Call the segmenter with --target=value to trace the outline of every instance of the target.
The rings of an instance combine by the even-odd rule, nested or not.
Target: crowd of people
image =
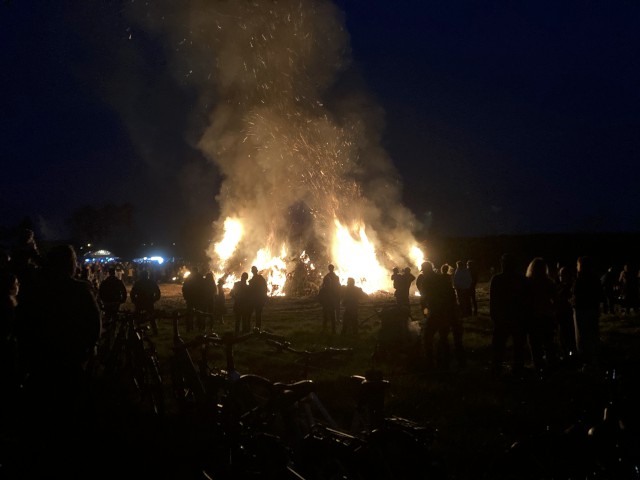
[[[550,265],[541,257],[532,258],[526,269],[520,270],[513,256],[506,254],[501,259],[501,267],[498,273],[492,272],[489,279],[489,314],[493,325],[492,340],[492,368],[495,374],[502,374],[509,362],[512,374],[520,375],[529,362],[541,374],[555,369],[561,364],[571,363],[583,369],[593,368],[598,365],[600,352],[599,331],[599,318],[601,314],[637,314],[640,307],[639,271],[629,262],[620,272],[610,267],[600,276],[592,256],[579,257],[575,265]],[[479,277],[473,260],[458,260],[453,267],[446,263],[437,268],[430,260],[422,263],[417,279],[408,267],[403,270],[394,267],[391,276],[397,305],[408,309],[411,304],[409,294],[413,281],[420,296],[420,308],[423,314],[421,331],[423,351],[427,369],[449,369],[453,357],[461,368],[466,365],[466,357],[463,342],[463,325],[465,318],[478,315],[477,288]],[[507,363],[505,357],[510,339],[512,348],[512,359]],[[450,338],[452,339],[454,355],[451,355]]]
[[[493,363],[495,371],[500,371],[503,367],[506,342],[511,338],[513,346],[512,370],[519,373],[524,367],[528,350],[535,369],[541,372],[552,370],[562,362],[571,362],[584,370],[597,367],[600,360],[599,320],[602,313],[614,313],[619,307],[623,314],[638,313],[638,271],[628,263],[615,279],[613,266],[600,276],[593,258],[588,256],[579,257],[575,265],[559,266],[554,276],[544,258],[537,257],[532,260],[524,273],[518,270],[512,256],[504,255],[501,260],[502,271],[491,278],[489,295],[490,303],[490,315],[494,325],[492,345],[494,356]]]
[[[3,252],[1,270],[4,291],[2,315],[2,366],[4,374],[28,379],[35,389],[47,385],[47,366],[56,369],[56,382],[63,376],[79,378],[105,326],[114,321],[125,302],[130,299],[136,312],[150,315],[153,333],[158,334],[153,313],[161,294],[158,283],[147,269],[138,270],[128,292],[126,269],[111,264],[100,282],[87,277],[87,266],[79,262],[72,247],[65,245],[52,248],[46,255],[41,255],[31,231],[27,231],[10,253]],[[500,270],[489,278],[489,314],[493,325],[492,346],[494,372],[499,373],[506,365],[507,342],[512,341],[511,371],[520,372],[530,360],[538,372],[546,371],[569,359],[590,366],[598,361],[599,347],[598,320],[601,313],[637,314],[640,304],[637,269],[628,263],[619,273],[612,266],[600,277],[590,257],[580,257],[575,266],[564,266],[553,271],[543,258],[534,258],[525,270],[521,272],[512,256],[503,255]],[[459,261],[453,267],[446,263],[438,267],[429,261],[424,262],[416,278],[409,267],[393,269],[390,279],[394,287],[395,304],[410,316],[412,301],[409,295],[415,283],[422,315],[422,345],[427,368],[449,368],[453,358],[459,366],[465,366],[467,358],[463,344],[464,319],[479,314],[476,296],[479,275],[472,260]],[[216,279],[211,271],[202,271],[196,265],[183,281],[182,293],[186,307],[186,330],[211,331],[216,323],[221,324],[227,312],[226,275]],[[329,264],[317,296],[322,309],[322,330],[336,334],[341,325],[342,335],[357,335],[360,322],[358,316],[361,305],[368,297],[351,277],[343,286],[333,266]],[[229,291],[236,335],[263,328],[263,311],[269,295],[269,286],[256,265],[250,273],[244,272]],[[453,349],[448,345],[452,336]]]
[[[153,314],[162,293],[153,272],[143,268],[137,270],[133,281],[128,286],[126,270],[110,264],[99,282],[88,276],[73,247],[60,244],[41,254],[32,231],[26,231],[16,246],[0,256],[0,278],[3,288],[3,300],[0,318],[0,373],[4,384],[21,390],[21,407],[30,412],[32,425],[45,425],[54,429],[83,423],[81,412],[88,404],[89,386],[88,369],[105,328],[114,322],[129,299],[135,311],[150,317],[153,333],[158,333]],[[525,269],[509,254],[501,257],[500,269],[488,277],[489,314],[493,328],[491,342],[493,372],[499,376],[508,370],[516,375],[524,374],[530,364],[541,376],[566,363],[584,370],[597,367],[601,357],[599,322],[602,314],[630,315],[640,313],[639,271],[630,262],[619,271],[610,266],[601,276],[591,256],[581,257],[572,265],[550,265],[544,258],[534,257]],[[468,360],[463,337],[465,319],[478,315],[477,291],[479,276],[473,260],[460,261],[453,266],[446,263],[438,267],[430,261],[422,263],[417,278],[409,267],[393,269],[390,278],[394,288],[394,307],[407,319],[418,302],[421,310],[421,343],[425,369],[430,370],[449,369],[453,363],[464,369]],[[231,303],[236,336],[263,327],[263,312],[269,296],[269,285],[256,265],[241,274],[226,297],[226,275],[216,279],[212,272],[193,266],[182,284],[182,293],[186,308],[186,330],[203,332],[225,322],[228,299]],[[359,334],[361,305],[369,298],[351,277],[342,285],[333,265],[329,265],[316,298],[322,307],[322,331],[354,336]],[[410,296],[415,288],[420,297]]]

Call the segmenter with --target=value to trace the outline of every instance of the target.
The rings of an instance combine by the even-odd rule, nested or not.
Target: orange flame
[[[367,235],[365,226],[357,222],[350,227],[343,225],[338,219],[334,219],[335,226],[330,247],[332,262],[342,284],[347,284],[347,277],[352,277],[359,286],[367,293],[393,290],[389,272],[379,261],[375,245]],[[266,279],[272,296],[283,296],[287,277],[287,247],[283,242],[279,255],[275,255],[266,247],[258,250],[252,263],[247,265],[247,269],[251,266],[256,266]],[[212,248],[218,257],[219,263],[217,277],[227,276],[224,287],[230,289],[239,278],[239,272],[227,272],[227,262],[235,252],[243,236],[244,230],[241,219],[227,217],[225,220],[223,238]],[[425,258],[424,254],[416,244],[408,247],[408,257],[419,268]],[[316,270],[315,266],[307,253],[303,251],[299,256],[300,260],[309,266],[310,270]]]

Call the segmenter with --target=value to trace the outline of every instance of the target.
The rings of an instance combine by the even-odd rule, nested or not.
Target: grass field
[[[353,355],[312,369],[309,375],[317,384],[320,397],[335,417],[348,424],[354,403],[347,380],[351,374],[363,374],[370,368],[379,368],[391,385],[387,397],[387,413],[409,418],[436,428],[438,433],[434,450],[445,461],[451,479],[489,478],[490,467],[512,443],[547,430],[562,430],[579,421],[595,423],[601,418],[607,393],[603,381],[602,371],[586,375],[566,367],[542,379],[533,375],[526,379],[494,378],[489,369],[492,324],[488,316],[488,284],[481,284],[478,289],[479,315],[465,320],[464,344],[468,354],[468,363],[462,370],[454,364],[448,372],[429,372],[424,369],[417,321],[410,323],[411,340],[400,350],[390,353],[381,361],[373,363],[372,354],[378,341],[381,321],[376,312],[395,301],[390,295],[372,296],[360,309],[361,328],[358,337],[334,335],[323,332],[320,306],[314,299],[275,297],[270,299],[263,313],[263,329],[286,336],[296,348],[314,350],[329,346],[352,347]],[[637,400],[640,320],[639,316],[603,315],[601,321],[604,368],[616,367],[625,401],[630,405]],[[236,349],[236,364],[239,372],[260,374],[272,380],[287,381],[300,379],[302,370],[295,357],[285,352],[278,352],[261,342],[247,342]],[[170,375],[165,370],[171,350],[172,336],[170,320],[160,323],[159,334],[155,339],[167,383]],[[180,285],[161,285],[162,296],[157,308],[168,310],[184,308]],[[233,318],[230,308],[223,325],[215,325],[218,333],[233,329]],[[420,315],[418,299],[412,305],[412,318],[418,319]],[[632,427],[638,422],[631,409],[626,420]],[[224,359],[221,355],[213,361],[224,368]],[[187,340],[190,335],[183,331],[183,335]]]

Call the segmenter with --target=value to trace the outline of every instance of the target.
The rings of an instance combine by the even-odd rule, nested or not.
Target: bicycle
[[[258,330],[239,336],[228,333],[221,336],[215,334],[199,335],[188,342],[181,338],[178,327],[180,315],[176,313],[173,318],[174,341],[171,365],[173,390],[178,399],[183,413],[192,414],[201,434],[200,440],[208,445],[216,445],[220,448],[209,448],[207,456],[201,461],[203,474],[248,478],[270,475],[274,478],[291,478],[301,480],[302,476],[294,470],[289,461],[289,454],[279,438],[250,428],[252,412],[260,410],[260,405],[270,397],[271,381],[259,376],[250,374],[241,374],[235,369],[234,346],[252,339],[263,338],[283,338],[272,333]],[[211,348],[222,348],[225,356],[225,368],[217,368],[209,365],[209,350]],[[198,350],[198,355],[195,360],[191,355],[191,350]]]
[[[107,343],[102,345],[100,360],[102,372],[97,374],[105,379],[109,384],[122,387],[125,395],[133,393],[133,398],[137,397],[136,401],[142,409],[156,415],[163,415],[165,411],[165,405],[164,386],[155,345],[149,334],[150,326],[144,324],[152,319],[148,316],[144,316],[135,312],[124,311],[119,312],[114,324],[113,339],[107,334],[106,339]]]
[[[430,448],[435,435],[435,431],[410,420],[384,414],[385,393],[389,384],[378,371],[369,371],[365,376],[351,375],[350,380],[356,388],[356,407],[350,427],[342,427],[335,421],[314,392],[312,382],[306,379],[311,361],[330,358],[338,354],[350,353],[352,349],[344,349],[329,347],[316,351],[295,349],[287,342],[268,340],[268,344],[280,351],[287,351],[301,357],[304,367],[304,380],[290,384],[274,383],[276,396],[268,405],[279,412],[286,432],[285,437],[293,441],[294,449],[299,452],[298,461],[303,465],[312,465],[308,468],[302,468],[302,472],[319,479],[340,475],[347,478],[401,478],[419,471],[429,474],[429,478],[446,478],[443,465],[431,455]]]
[[[619,375],[614,367],[604,373],[602,386],[604,387],[604,405],[600,404],[602,415],[599,419],[589,419],[584,411],[570,426],[561,429],[546,427],[543,431],[515,441],[506,451],[495,460],[485,478],[494,480],[550,479],[563,480],[582,479],[586,480],[607,479],[640,479],[640,436],[635,432],[627,428],[625,410],[623,406]]]

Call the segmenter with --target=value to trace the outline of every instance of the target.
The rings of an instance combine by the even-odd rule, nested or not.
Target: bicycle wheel
[[[257,375],[246,374],[241,376],[237,381],[232,383],[230,395],[227,398],[227,407],[229,407],[231,401],[237,419],[247,426],[251,426],[255,428],[267,422],[270,415],[266,407],[273,397],[273,386],[272,382],[265,378]]]
[[[147,352],[144,368],[144,385],[143,389],[151,410],[155,415],[163,415],[165,412],[164,386],[159,367],[159,363],[156,354],[153,352]]]

